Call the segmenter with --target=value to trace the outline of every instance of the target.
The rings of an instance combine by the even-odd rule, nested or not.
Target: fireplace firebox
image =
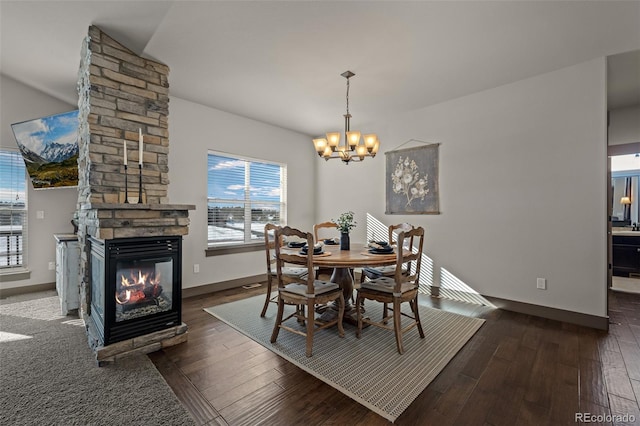
[[[101,240],[90,237],[91,305],[90,317],[96,329],[99,338],[104,346],[176,326],[181,324],[181,236],[169,236],[165,237],[144,237]]]

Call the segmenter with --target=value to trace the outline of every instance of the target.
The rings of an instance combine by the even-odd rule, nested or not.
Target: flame
[[[146,298],[149,294],[155,297],[159,296],[162,292],[161,279],[161,274],[145,273],[141,270],[137,270],[137,275],[133,270],[128,278],[121,274],[120,279],[120,284],[119,288],[116,292],[115,298],[117,303],[123,305],[136,303]],[[145,290],[146,289],[147,295],[145,295]]]
[[[127,304],[131,298],[131,290],[124,290],[126,291],[120,293],[116,293],[116,294],[115,298],[117,303],[122,304]]]

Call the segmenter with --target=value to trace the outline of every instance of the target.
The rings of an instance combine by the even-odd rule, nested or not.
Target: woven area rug
[[[314,333],[313,357],[307,358],[305,354],[305,337],[281,329],[277,342],[271,345],[270,340],[277,309],[272,303],[265,318],[258,317],[265,299],[263,295],[204,309],[208,312],[247,336],[389,420],[393,422],[429,384],[483,324],[485,320],[472,318],[427,307],[420,306],[420,315],[425,335],[425,339],[420,339],[417,329],[412,329],[403,336],[404,355],[398,355],[393,332],[375,327],[364,328],[361,339],[355,338],[355,327],[345,324],[345,338],[339,338],[336,327]],[[380,303],[369,302],[366,314],[372,318],[380,318],[382,309]],[[296,321],[288,321],[289,326]]]
[[[113,364],[98,368],[93,352],[89,349],[83,321],[75,317],[60,315],[59,299],[54,291],[39,295],[14,296],[0,301],[0,425],[138,425],[142,426],[155,425],[190,426],[195,424],[164,379],[146,355],[124,358]]]

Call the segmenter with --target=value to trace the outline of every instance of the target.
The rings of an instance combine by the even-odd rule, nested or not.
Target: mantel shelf
[[[157,210],[161,211],[170,210],[195,210],[197,206],[190,204],[136,204],[114,203],[90,203],[82,206],[81,209],[86,210]]]

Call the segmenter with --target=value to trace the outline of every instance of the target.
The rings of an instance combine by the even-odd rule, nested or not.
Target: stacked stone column
[[[91,280],[88,260],[90,256],[87,241],[89,236],[100,239],[106,239],[188,234],[188,211],[195,206],[171,205],[167,197],[169,180],[168,174],[169,134],[168,128],[169,98],[168,67],[162,63],[141,57],[112,38],[95,26],[91,26],[81,48],[81,61],[78,76],[79,135],[78,234],[81,250],[80,281],[81,315],[90,315]],[[127,142],[127,154],[129,166],[128,181],[128,192],[137,194],[139,179],[139,130],[144,136],[142,176],[142,190],[145,196],[143,204],[123,204],[123,196],[125,191],[124,152],[123,140]]]

